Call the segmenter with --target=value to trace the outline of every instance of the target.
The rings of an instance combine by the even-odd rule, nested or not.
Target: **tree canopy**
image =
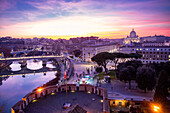
[[[135,68],[132,66],[129,66],[122,68],[119,74],[120,78],[120,80],[124,80],[125,82],[128,81],[129,83],[129,89],[131,89],[131,80],[132,80],[136,79],[134,78],[135,74]]]
[[[168,92],[168,75],[165,70],[162,70],[159,75],[158,86],[157,84],[156,90],[154,96],[154,101],[164,104],[166,104],[167,100]]]
[[[77,50],[74,50],[73,52],[76,57],[79,57],[81,55],[82,51],[81,52],[78,48]]]
[[[113,58],[114,58],[112,54],[107,52],[102,52],[97,54],[91,58],[92,61],[97,63],[99,66],[103,66],[105,70],[105,71],[107,75],[107,70],[106,65],[108,64],[109,60],[113,60]]]
[[[139,88],[145,91],[146,93],[146,90],[152,90],[154,87],[156,83],[156,82],[155,78],[156,74],[154,69],[148,66],[144,65],[143,66],[138,68],[137,71],[136,76],[136,80]]]

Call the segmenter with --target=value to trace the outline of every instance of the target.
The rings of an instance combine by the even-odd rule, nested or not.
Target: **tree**
[[[142,62],[140,61],[134,60],[130,60],[132,61],[128,61],[124,63],[119,63],[117,67],[116,74],[117,78],[119,78],[119,74],[122,69],[129,66],[131,67],[132,66],[133,67],[132,71],[133,69],[132,74],[133,81],[134,80],[136,80],[136,72],[138,67],[142,66]]]
[[[123,55],[123,53],[113,53],[112,52],[113,58],[114,56],[113,61],[115,65],[115,69],[116,71],[116,66],[119,60]]]
[[[159,75],[158,86],[157,84],[156,90],[154,96],[154,101],[164,104],[166,104],[167,100],[168,92],[168,75],[165,70],[162,70]]]
[[[6,47],[2,46],[1,48],[0,46],[0,53],[3,52],[5,58],[6,57],[10,57],[11,56],[10,51],[10,49]]]
[[[44,47],[41,47],[42,52],[44,49]]]
[[[136,80],[139,88],[145,91],[146,94],[146,90],[152,90],[154,87],[156,83],[156,82],[155,78],[156,74],[154,69],[145,65],[143,65],[143,66],[138,68],[137,71],[136,76]]]
[[[116,71],[116,66],[119,61],[119,59],[125,59],[123,60],[124,62],[126,58],[133,58],[137,59],[142,57],[142,55],[135,53],[126,54],[124,53],[112,53],[112,54],[114,58],[113,57],[113,61],[115,64],[115,69]]]
[[[101,73],[103,70],[103,68],[101,67],[97,67],[96,70],[97,73]]]
[[[135,72],[135,68],[133,66],[129,66],[124,68],[120,71],[119,77],[120,75],[120,80],[124,80],[125,82],[128,81],[129,83],[129,89],[131,89],[131,80],[136,79],[134,78],[135,74],[134,76]]]
[[[131,53],[130,52],[129,57],[132,58],[138,59],[142,57],[142,55],[135,53]]]
[[[107,68],[106,67],[109,61],[109,60],[113,60],[113,57],[111,53],[106,52],[102,52],[97,54],[91,58],[92,61],[97,63],[99,66],[103,66],[105,70],[105,71],[107,75]]]
[[[76,57],[79,57],[81,55],[82,51],[78,50],[74,50],[73,52]]]

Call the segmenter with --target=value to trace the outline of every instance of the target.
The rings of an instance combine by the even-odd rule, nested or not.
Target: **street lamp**
[[[159,104],[151,104],[151,108],[153,112],[161,113],[161,108]]]
[[[153,105],[153,109],[156,113],[157,112],[160,110],[160,107],[159,107],[155,105],[154,107]]]
[[[42,88],[38,88],[37,91],[38,92],[42,92],[43,89]]]

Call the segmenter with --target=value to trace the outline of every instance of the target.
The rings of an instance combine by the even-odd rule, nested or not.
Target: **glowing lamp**
[[[157,112],[158,112],[160,108],[157,106],[153,106],[154,111]]]
[[[89,90],[87,93],[91,93]]]
[[[42,92],[43,89],[42,88],[38,88],[37,90],[38,92]]]
[[[31,102],[36,102],[38,100],[34,100]]]
[[[51,93],[51,95],[54,95],[56,93]]]

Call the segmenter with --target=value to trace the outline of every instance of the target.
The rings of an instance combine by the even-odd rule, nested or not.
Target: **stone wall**
[[[58,86],[54,85],[53,86],[49,86],[49,87],[42,88],[42,91],[34,90],[23,97],[22,100],[18,101],[11,109],[11,113],[22,113],[20,112],[24,113],[23,111],[26,107],[29,104],[37,99],[42,98],[40,97],[46,96],[52,93],[56,93],[61,91],[65,91],[66,89],[66,85],[62,85]],[[104,101],[103,102],[103,112],[105,113],[109,113],[110,110],[108,106],[109,106],[108,100],[107,97],[107,90],[106,90],[102,88],[98,88],[98,87],[86,84],[80,84],[79,87],[74,84],[67,84],[67,90],[70,91],[82,91],[97,94],[95,95],[99,95],[102,96]]]

